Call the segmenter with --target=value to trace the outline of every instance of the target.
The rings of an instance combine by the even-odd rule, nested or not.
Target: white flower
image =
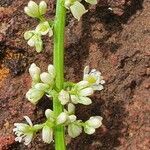
[[[97,4],[97,0],[85,0],[86,2],[92,4],[92,5]]]
[[[104,88],[103,85],[105,82],[103,79],[103,77],[102,77],[100,72],[98,71],[95,70],[97,69],[92,69],[90,72],[89,66],[86,66],[84,70],[83,80],[86,81],[88,81],[91,86],[93,89],[94,90],[102,90]]]
[[[48,32],[53,33],[52,29],[49,24],[48,21],[46,21],[41,23],[36,27],[35,31],[38,33],[42,35],[46,35]],[[51,37],[53,35],[52,33]],[[50,34],[49,33],[49,35],[50,35]]]
[[[71,101],[75,104],[80,103],[86,105],[88,105],[92,103],[91,99],[86,96],[89,96],[93,94],[93,90],[90,86],[89,88],[89,84],[88,81],[79,81],[81,82],[77,83],[71,92],[72,93],[71,96]]]
[[[91,118],[87,121],[85,123],[84,129],[85,133],[89,134],[93,134],[94,133],[96,128],[99,128],[102,124],[102,117],[98,116],[93,116],[95,117],[89,117]]]
[[[68,131],[69,137],[70,135],[73,139],[74,138],[78,136],[82,133],[82,126],[78,125],[74,123],[72,123],[68,125]]]
[[[45,143],[51,143],[53,140],[53,129],[50,127],[46,125],[45,125],[42,130],[42,138]]]
[[[16,134],[17,138],[16,136],[15,141],[21,142],[23,141],[25,145],[27,145],[31,142],[35,131],[33,127],[33,125],[29,117],[28,116],[24,116],[24,117],[26,120],[28,124],[20,123],[16,123],[14,124],[15,128],[14,127],[13,132]]]
[[[26,97],[31,103],[35,104],[42,98],[45,93],[44,91],[38,90],[34,88],[33,88],[29,89],[30,90],[26,93]]]
[[[65,90],[61,90],[58,96],[58,98],[62,105],[64,105],[68,103],[70,98],[69,93],[66,91]]]
[[[39,82],[40,78],[40,74],[41,72],[40,68],[35,65],[37,64],[32,63],[29,69],[29,73],[33,81],[33,82],[37,83],[35,82]]]

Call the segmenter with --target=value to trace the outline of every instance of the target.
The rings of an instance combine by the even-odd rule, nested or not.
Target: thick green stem
[[[65,0],[57,0],[56,9],[56,15],[54,25],[54,61],[54,66],[56,70],[56,87],[58,90],[59,91],[63,88],[64,78],[64,36],[65,28],[66,10],[64,6],[63,7],[64,1]],[[55,143],[55,150],[64,150],[66,149],[64,133],[64,127],[62,126],[58,126],[54,129]],[[57,96],[53,101],[53,109],[56,116],[57,116],[63,111],[63,107],[60,102],[59,103]]]

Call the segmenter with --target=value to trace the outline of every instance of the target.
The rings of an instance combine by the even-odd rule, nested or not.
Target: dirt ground
[[[65,56],[65,78],[74,81],[80,81],[82,78],[82,72],[84,67],[89,64],[91,68],[95,68],[101,71],[106,81],[104,90],[95,94],[92,98],[93,102],[91,106],[77,106],[77,116],[84,120],[88,119],[90,115],[101,115],[103,118],[103,126],[96,131],[96,133],[91,136],[84,134],[74,139],[68,140],[68,150],[150,150],[150,9],[150,0],[100,0],[98,5],[90,7],[89,13],[85,14],[79,23],[68,13],[66,28],[66,32],[65,47],[66,51]],[[43,71],[46,70],[48,64],[52,62],[52,39],[44,38],[45,48],[42,53],[37,54],[34,49],[29,47],[23,37],[25,31],[35,27],[38,22],[26,16],[23,11],[24,6],[27,4],[28,0],[0,0],[0,150],[53,150],[53,144],[49,145],[42,143],[39,134],[29,146],[25,146],[14,141],[14,135],[12,131],[14,122],[19,122],[23,121],[23,115],[29,115],[35,124],[44,119],[44,109],[51,108],[52,104],[50,100],[44,97],[42,102],[35,107],[26,100],[25,95],[30,86],[31,81],[28,73],[28,69],[31,63],[34,62],[41,67]],[[47,14],[47,18],[53,18],[55,10],[55,0],[46,0],[49,6],[49,10]],[[112,10],[108,9],[110,6]]]

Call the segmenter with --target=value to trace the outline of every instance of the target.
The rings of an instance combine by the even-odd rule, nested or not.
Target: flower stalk
[[[48,64],[47,71],[43,72],[35,63],[32,63],[29,69],[29,73],[32,79],[31,87],[26,94],[26,98],[33,104],[36,105],[40,100],[45,95],[50,98],[53,102],[53,110],[49,109],[45,110],[45,114],[46,120],[42,123],[33,125],[29,117],[25,116],[26,122],[28,123],[14,123],[15,128],[13,130],[16,135],[15,141],[22,142],[26,145],[30,144],[37,132],[42,131],[42,138],[43,142],[49,144],[54,141],[55,143],[55,150],[66,150],[65,135],[64,126],[70,137],[74,138],[80,135],[83,131],[87,134],[91,134],[95,133],[96,129],[102,125],[102,116],[92,116],[88,120],[84,122],[78,118],[75,114],[75,104],[89,105],[93,102],[90,97],[95,91],[100,91],[104,88],[103,85],[105,82],[101,73],[95,69],[90,70],[89,66],[86,66],[84,70],[83,79],[77,83],[75,83],[68,81],[64,82],[64,39],[65,29],[66,13],[66,9],[71,11],[72,15],[79,21],[82,15],[86,13],[87,11],[84,6],[81,2],[81,0],[57,0],[56,5],[56,14],[54,20],[47,20],[44,15],[45,15],[47,8],[46,2],[42,1],[38,4],[31,0],[30,0],[28,4],[24,10],[27,15],[40,21],[36,28],[25,32],[23,37],[27,40],[28,45],[35,48],[38,53],[43,50],[43,45],[42,36],[48,35],[49,37],[54,36],[53,64]],[[96,4],[98,0],[84,0],[90,4]]]
[[[53,61],[56,72],[56,78],[55,82],[56,84],[56,88],[60,91],[62,90],[64,81],[64,39],[65,25],[66,13],[66,9],[67,8],[63,7],[64,0],[57,0],[56,9],[56,13],[54,25],[54,44]],[[56,126],[54,130],[55,140],[55,149],[58,150],[65,150],[66,148],[65,144],[64,131],[64,127],[60,125],[58,126]],[[53,107],[54,113],[57,117],[63,110],[63,107],[58,99],[58,97],[54,97],[53,102]]]

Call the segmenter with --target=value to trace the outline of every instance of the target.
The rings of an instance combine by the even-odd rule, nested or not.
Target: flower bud
[[[76,121],[77,117],[74,115],[70,115],[69,117],[69,121],[72,122]]]
[[[69,9],[72,3],[71,4],[71,0],[65,0],[65,5],[64,3],[65,8]]]
[[[70,99],[69,94],[67,91],[61,90],[60,94],[59,92],[58,98],[62,105],[64,105],[68,103],[69,101],[69,97]]]
[[[40,76],[42,82],[46,84],[53,84],[53,79],[49,73],[45,72],[43,72]]]
[[[53,139],[53,132],[52,128],[48,127],[50,126],[45,125],[42,130],[42,138],[45,143],[51,143]]]
[[[68,113],[70,114],[74,114],[75,110],[75,106],[71,103],[69,103],[68,106]]]
[[[48,67],[48,73],[52,76],[50,77],[55,78],[55,69],[53,65],[49,64]]]
[[[31,89],[26,93],[26,97],[31,103],[35,104],[43,97],[44,93],[43,91],[40,91],[36,89]]]
[[[50,86],[46,84],[42,83],[37,83],[36,85],[35,83],[35,87],[34,85],[35,89],[39,90],[44,91],[48,90]]]
[[[102,117],[98,116],[93,116],[95,117],[90,117],[90,119],[85,123],[89,126],[95,128],[99,128],[102,124]]]
[[[38,78],[35,76],[38,76],[39,77],[41,72],[40,68],[35,65],[37,64],[33,63],[32,63],[29,69],[29,73],[32,79],[35,80],[33,79]]]
[[[66,122],[67,121],[68,115],[64,112],[62,112],[57,118],[56,122],[58,123],[56,124],[62,124]]]
[[[47,109],[45,112],[45,114],[46,118],[51,120],[52,119],[54,118],[54,113],[51,109]]]

